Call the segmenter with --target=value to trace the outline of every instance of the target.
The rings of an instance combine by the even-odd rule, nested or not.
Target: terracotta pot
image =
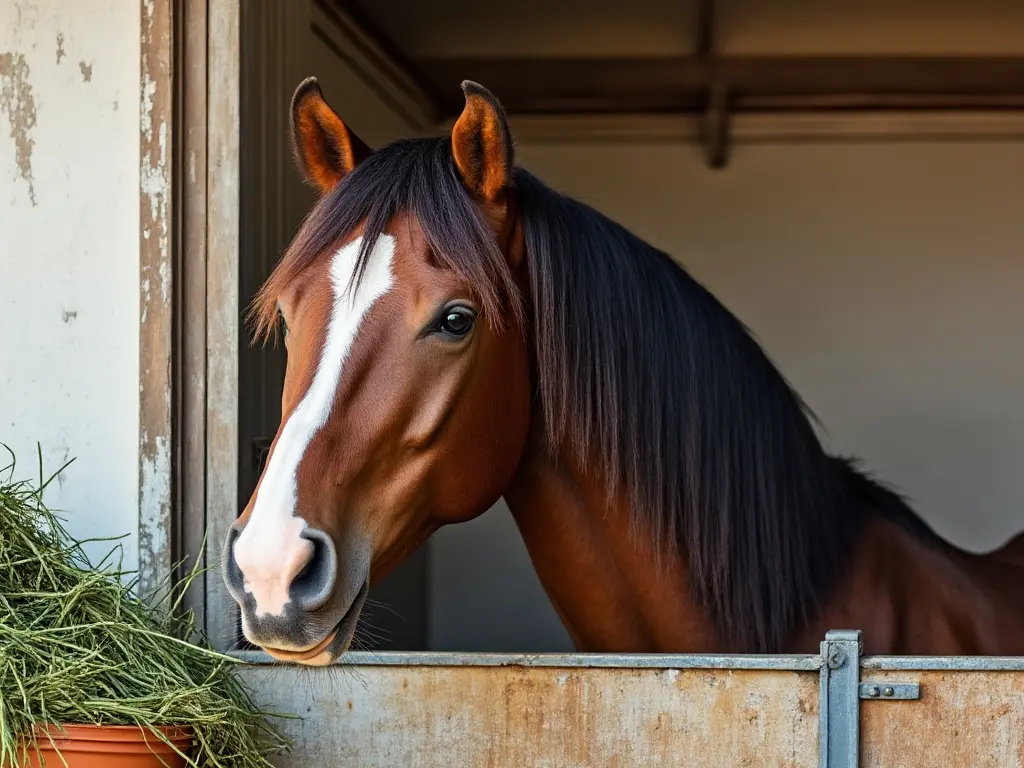
[[[182,752],[187,754],[193,743],[191,728],[163,727],[145,730],[135,726],[66,725],[62,727],[37,728],[37,748],[29,746],[24,768],[64,768],[65,761],[68,768],[184,768],[186,761],[154,733],[158,730]]]

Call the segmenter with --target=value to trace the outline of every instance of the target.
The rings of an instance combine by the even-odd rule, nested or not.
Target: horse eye
[[[447,310],[440,324],[440,330],[446,334],[455,337],[463,337],[473,328],[474,318],[473,313],[468,309],[461,307],[454,307]]]
[[[278,309],[277,315],[283,331],[284,336],[287,337],[289,332],[289,329],[287,323],[284,318],[283,313]]]

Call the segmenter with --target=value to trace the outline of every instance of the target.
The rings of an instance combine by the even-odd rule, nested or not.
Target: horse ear
[[[291,125],[293,149],[300,169],[306,180],[324,194],[330,191],[362,161],[373,151],[353,133],[324,99],[316,78],[310,76],[300,84],[293,95],[291,107]]]
[[[500,200],[511,179],[513,160],[513,143],[506,119],[505,111],[495,96],[482,86],[466,79],[462,84],[465,100],[464,110],[454,126],[452,133],[452,149],[456,167],[464,183],[470,191],[487,202],[495,202]]]

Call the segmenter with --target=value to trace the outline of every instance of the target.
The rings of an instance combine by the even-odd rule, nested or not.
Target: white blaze
[[[244,578],[245,591],[253,595],[257,615],[281,615],[288,602],[291,583],[312,556],[313,544],[299,535],[308,525],[297,513],[297,472],[306,449],[314,436],[329,418],[344,366],[365,315],[374,303],[390,289],[393,280],[391,268],[395,245],[393,236],[381,235],[370,254],[362,278],[354,291],[348,291],[363,238],[356,238],[333,255],[330,271],[334,303],[319,364],[310,388],[284,424],[263,476],[250,518],[234,545],[234,558]]]

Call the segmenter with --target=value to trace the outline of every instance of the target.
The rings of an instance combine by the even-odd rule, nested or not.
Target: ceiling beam
[[[451,117],[463,106],[458,84],[465,78],[476,80],[495,93],[511,114],[597,113],[702,113],[708,106],[708,92],[727,83],[730,110],[843,109],[991,109],[1024,107],[1024,57],[694,57],[581,59],[561,58],[435,58],[415,60],[414,65],[440,96],[442,112]]]
[[[715,52],[715,0],[698,0],[697,9],[695,55],[699,58],[706,58]]]

